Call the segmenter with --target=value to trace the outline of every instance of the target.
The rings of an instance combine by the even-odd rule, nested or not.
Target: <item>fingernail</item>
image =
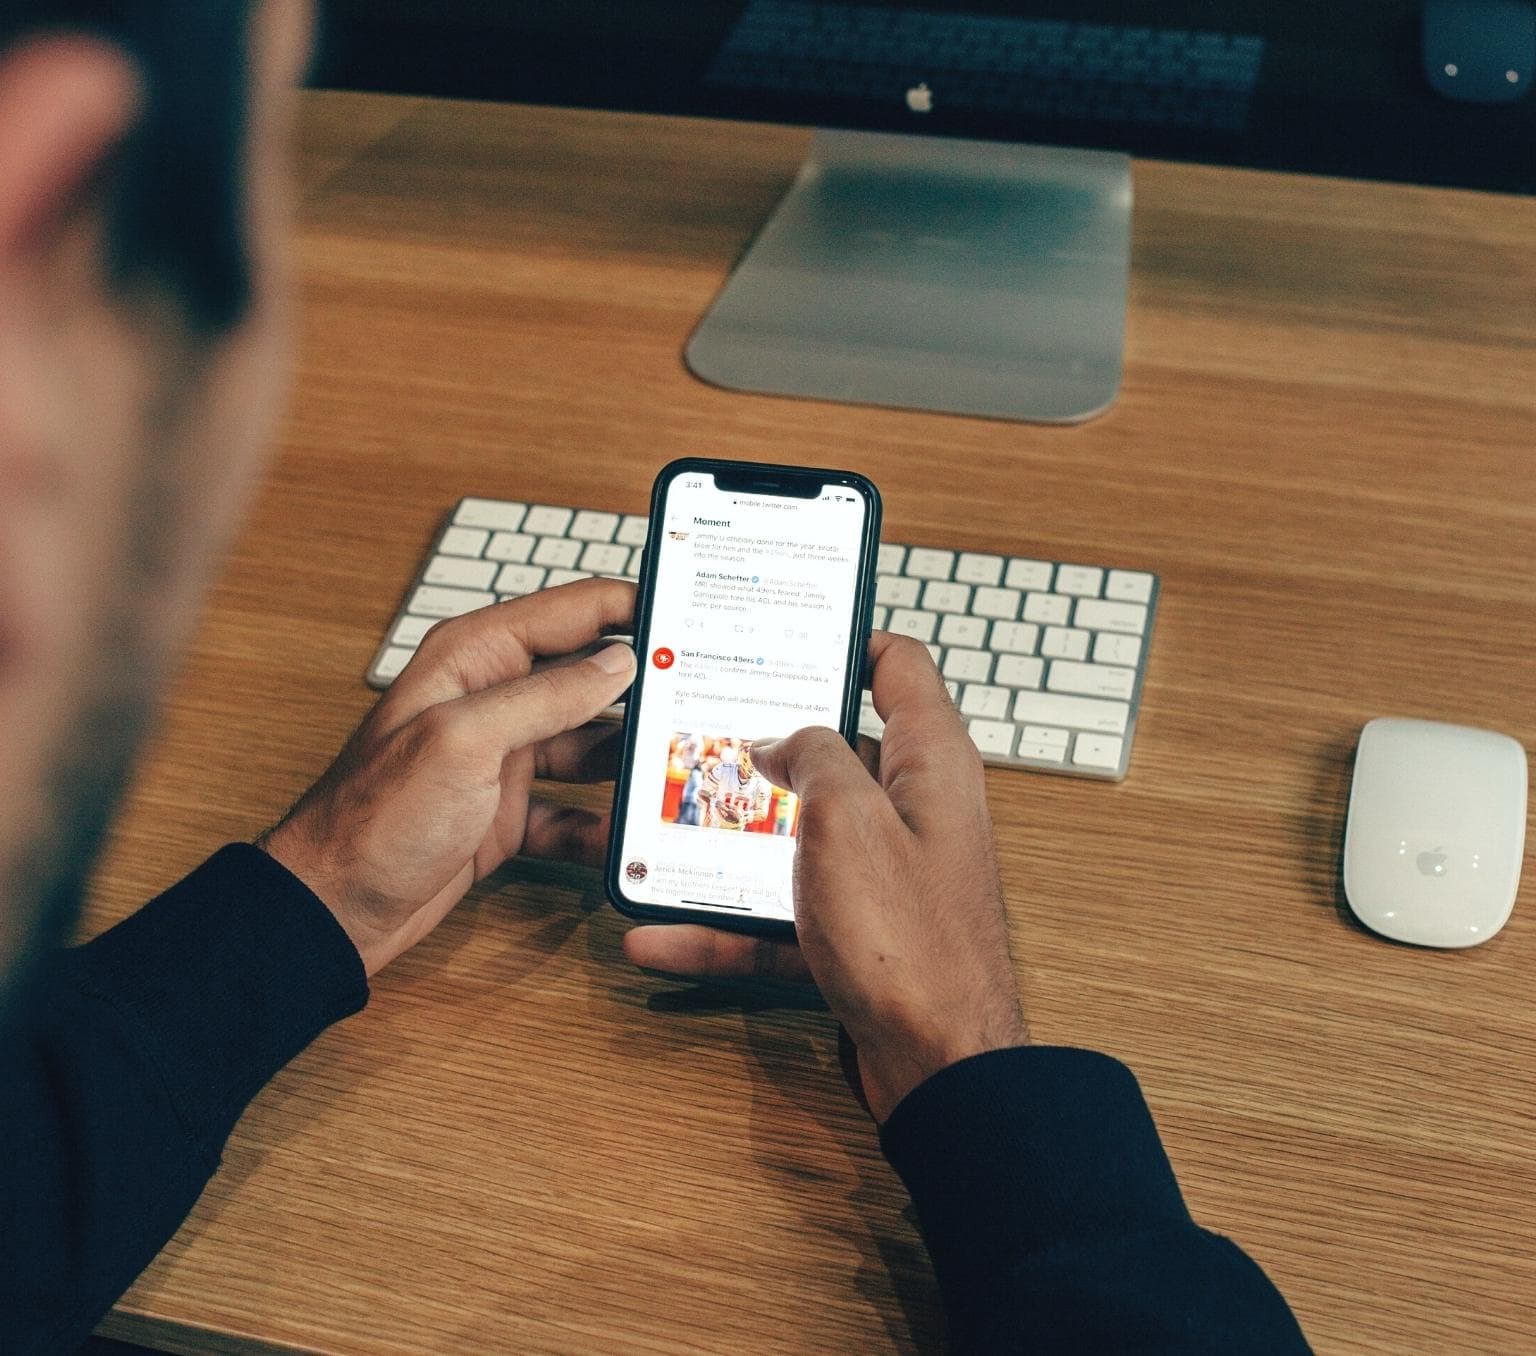
[[[619,642],[609,646],[591,657],[591,662],[608,674],[617,675],[631,672],[635,664],[634,653],[630,647]]]

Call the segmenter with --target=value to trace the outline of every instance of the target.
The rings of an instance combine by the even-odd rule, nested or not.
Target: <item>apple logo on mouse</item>
[[[1416,865],[1421,874],[1433,877],[1442,877],[1446,872],[1447,854],[1438,847],[1432,851],[1424,851],[1419,853],[1416,858]]]
[[[933,108],[933,93],[926,82],[922,82],[906,90],[906,102],[908,107],[912,112],[925,114],[931,112]]]

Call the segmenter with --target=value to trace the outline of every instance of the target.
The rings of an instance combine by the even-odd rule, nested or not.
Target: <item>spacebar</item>
[[[1017,694],[1012,716],[1016,723],[1037,723],[1111,734],[1125,734],[1130,706],[1123,702],[1098,700],[1031,691],[1022,691]]]

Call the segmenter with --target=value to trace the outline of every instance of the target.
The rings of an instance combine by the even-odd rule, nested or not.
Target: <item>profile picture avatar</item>
[[[756,770],[751,757],[752,740],[679,731],[670,741],[662,806],[662,822],[684,827],[762,833],[793,838],[797,827],[799,802],[792,792],[771,783]]]

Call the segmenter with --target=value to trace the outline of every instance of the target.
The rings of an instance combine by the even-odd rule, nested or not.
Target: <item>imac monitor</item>
[[[1185,0],[1144,3],[954,0],[561,0],[331,0],[322,32],[320,84],[801,123],[818,128],[807,162],[687,344],[687,364],[706,381],[737,389],[1048,422],[1077,422],[1108,408],[1119,386],[1124,336],[1132,189],[1130,154],[1524,193],[1536,191],[1535,0],[1382,0],[1358,6],[1308,0],[1282,5]]]

